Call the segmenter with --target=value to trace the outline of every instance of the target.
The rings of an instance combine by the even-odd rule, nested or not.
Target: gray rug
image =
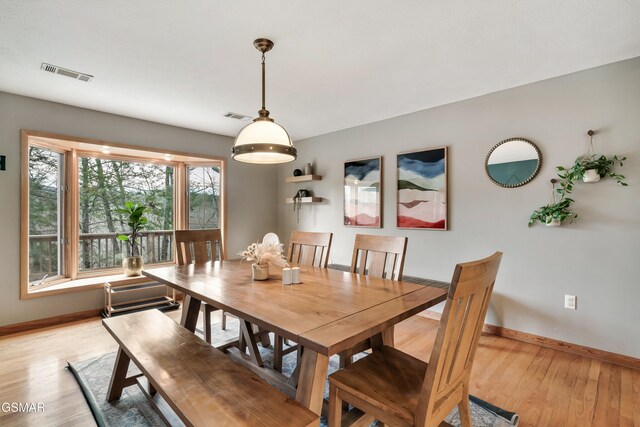
[[[80,362],[67,364],[78,382],[99,426],[128,427],[159,426],[165,425],[163,420],[149,403],[145,396],[139,388],[135,386],[125,388],[121,398],[113,402],[106,402],[106,394],[115,360],[115,352],[106,354],[96,358]],[[517,415],[503,411],[504,418],[496,414],[502,410],[477,399],[471,398],[471,409],[474,427],[500,427],[517,426],[518,421]],[[237,320],[229,317],[227,331],[222,331],[218,325],[214,325],[213,332],[213,343],[222,342],[237,335]],[[283,374],[288,375],[295,369],[296,355],[294,351],[283,359]],[[265,366],[272,366],[273,351],[268,348],[259,347]],[[454,426],[460,426],[458,411],[454,409],[444,421]],[[339,359],[335,356],[330,359],[329,373],[336,371],[339,365]],[[139,372],[132,363],[130,369],[130,374]],[[321,426],[326,426],[326,421],[323,416],[321,420]],[[324,396],[328,398],[328,386]],[[361,353],[360,358],[367,355]]]

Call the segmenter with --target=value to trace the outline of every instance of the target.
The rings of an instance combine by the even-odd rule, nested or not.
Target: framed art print
[[[381,188],[382,166],[382,157],[378,157],[369,159],[346,161],[344,167],[344,225],[358,227],[367,227],[380,228],[382,225],[382,192]]]
[[[422,151],[399,154],[397,158],[397,228],[442,230],[447,230],[448,224],[447,179],[447,147],[441,147]]]

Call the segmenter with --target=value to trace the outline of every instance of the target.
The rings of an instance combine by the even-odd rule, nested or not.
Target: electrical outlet
[[[565,300],[564,307],[568,309],[576,310],[577,297],[572,295],[565,295]]]

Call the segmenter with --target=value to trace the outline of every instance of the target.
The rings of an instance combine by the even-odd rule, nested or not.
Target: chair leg
[[[462,427],[472,427],[472,421],[470,409],[470,404],[469,400],[468,393],[463,393],[463,398],[461,402],[459,402],[458,407],[460,418],[460,422]]]
[[[226,321],[227,315],[226,317],[226,312],[222,311],[221,329],[224,330],[226,330]]]
[[[282,353],[283,349],[283,343],[284,339],[275,333],[274,338],[274,351],[273,362],[274,370],[279,371],[277,372],[282,372],[282,362],[283,357]]]
[[[339,396],[338,389],[335,385],[330,383],[329,396],[329,408],[327,416],[328,420],[328,427],[340,427],[342,419],[342,408],[343,404],[342,400]]]

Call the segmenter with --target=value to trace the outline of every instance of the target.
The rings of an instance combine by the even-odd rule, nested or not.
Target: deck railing
[[[86,271],[112,268],[121,266],[122,257],[128,257],[127,243],[117,239],[118,233],[88,233],[79,235],[78,257],[79,255],[78,266],[80,271]],[[29,264],[30,281],[39,280],[46,275],[51,276],[58,275],[58,252],[57,235],[34,235],[29,237],[29,251],[30,257]],[[154,230],[141,233],[140,238],[141,253],[146,264],[169,262],[173,261],[174,253],[174,237],[173,230]]]

